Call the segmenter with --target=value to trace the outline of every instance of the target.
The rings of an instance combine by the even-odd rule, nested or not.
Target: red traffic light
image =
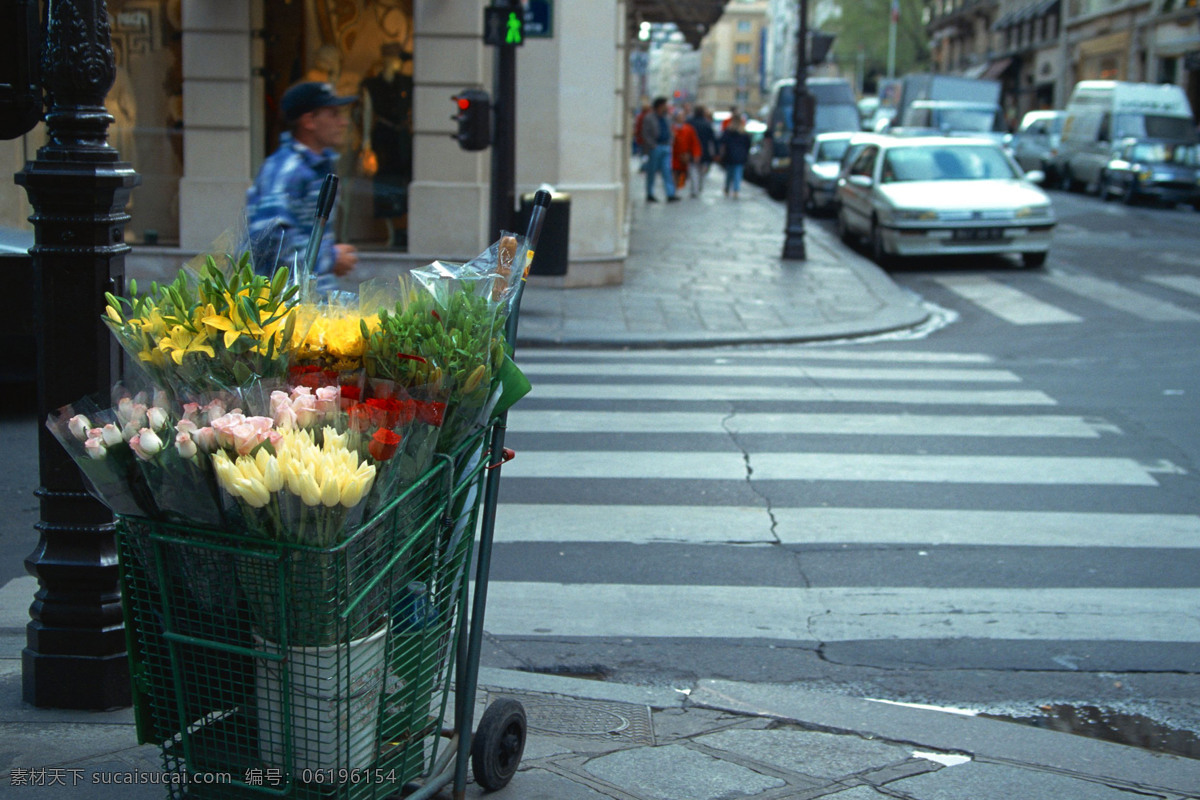
[[[486,149],[491,143],[491,105],[488,93],[480,89],[465,89],[452,97],[458,111],[452,118],[457,124],[458,130],[454,136],[463,150],[476,151]]]

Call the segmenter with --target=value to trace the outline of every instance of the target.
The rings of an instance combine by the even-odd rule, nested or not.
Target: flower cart
[[[109,410],[78,404],[48,423],[115,514],[139,742],[161,746],[170,797],[429,798],[451,782],[460,797],[470,761],[476,782],[491,791],[507,785],[520,761],[526,733],[524,710],[514,701],[495,702],[472,729],[500,467],[512,454],[504,449],[505,410],[529,388],[511,358],[521,293],[549,195],[544,192],[525,238],[508,236],[468,265],[432,265],[384,302],[360,290],[358,309],[302,306],[303,291],[282,270],[267,280],[243,263],[223,272],[212,267],[132,299],[110,297],[109,326],[153,378],[152,394],[123,394]]]

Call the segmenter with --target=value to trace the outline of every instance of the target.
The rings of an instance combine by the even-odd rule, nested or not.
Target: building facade
[[[766,48],[766,32],[769,26],[766,0],[735,0],[727,5],[723,15],[703,41],[700,51],[700,80],[697,101],[713,110],[725,110],[736,107],[742,111],[757,115],[770,88],[764,72],[767,55]]]
[[[189,255],[209,249],[224,233],[241,225],[245,192],[265,156],[276,147],[281,129],[277,102],[288,85],[303,79],[330,80],[340,93],[360,96],[353,115],[356,130],[340,161],[339,238],[358,245],[363,256],[356,278],[441,258],[462,261],[488,245],[490,152],[463,152],[454,140],[452,94],[472,86],[492,91],[495,51],[482,43],[484,0],[108,0],[118,77],[108,98],[110,142],[142,177],[131,203],[129,274],[169,275]],[[581,3],[553,1],[550,36],[528,38],[518,52],[516,187],[518,197],[547,183],[571,196],[570,268],[560,283],[586,285],[619,282],[628,241],[626,213],[630,98],[627,35],[630,12],[626,0],[597,0]],[[409,214],[379,216],[377,183],[358,168],[360,148],[381,119],[400,133],[389,144],[410,159],[402,186]],[[41,126],[23,139],[0,144],[15,173],[37,152]],[[0,205],[0,225],[23,228],[31,209],[14,186]]]
[[[1003,82],[1006,109],[1013,119],[1034,108],[1063,108],[1075,83],[1081,80],[1104,79],[1175,84],[1183,87],[1191,101],[1194,114],[1200,110],[1200,0],[929,0],[926,5],[935,72],[993,78]]]

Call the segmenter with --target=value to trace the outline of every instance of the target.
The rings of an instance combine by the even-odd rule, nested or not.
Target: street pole
[[[499,241],[501,230],[512,230],[515,205],[516,45],[502,44],[495,47],[495,69],[493,89],[494,103],[493,107],[494,121],[491,158],[490,187],[489,242]],[[495,0],[494,5],[508,8],[514,5],[509,0]]]
[[[799,0],[799,23],[797,49],[796,77],[794,91],[792,136],[789,144],[790,162],[785,238],[782,258],[804,260],[806,256],[804,236],[804,203],[806,190],[804,176],[805,157],[811,136],[813,104],[807,85],[808,56],[807,51],[808,24],[807,20],[808,0]]]
[[[887,75],[890,80],[895,77],[896,51],[896,43],[899,14],[899,0],[892,0],[890,7],[889,18],[889,30],[887,64]]]
[[[14,179],[25,188],[34,212],[35,245],[31,250],[37,349],[37,412],[39,421],[58,408],[96,392],[106,398],[120,370],[120,351],[101,320],[105,307],[104,292],[124,293],[126,204],[139,177],[107,142],[107,127],[114,121],[105,109],[105,98],[114,81],[115,71],[106,4],[103,0],[49,0],[45,7],[41,78],[49,106],[45,116],[47,143]],[[77,466],[44,426],[39,424],[39,543],[25,561],[27,570],[38,579],[22,660],[23,700],[39,708],[106,709],[130,705],[130,689],[113,522],[110,511],[86,491]]]

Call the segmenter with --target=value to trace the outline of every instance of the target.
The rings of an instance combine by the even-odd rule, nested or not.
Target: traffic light
[[[837,35],[822,32],[818,30],[809,31],[809,39],[807,43],[807,55],[809,64],[815,65],[823,63],[826,59]]]
[[[452,98],[456,104],[457,113],[450,118],[458,122],[458,130],[455,136],[461,148],[468,151],[478,151],[486,149],[491,143],[491,106],[489,94],[481,89],[465,89]]]

